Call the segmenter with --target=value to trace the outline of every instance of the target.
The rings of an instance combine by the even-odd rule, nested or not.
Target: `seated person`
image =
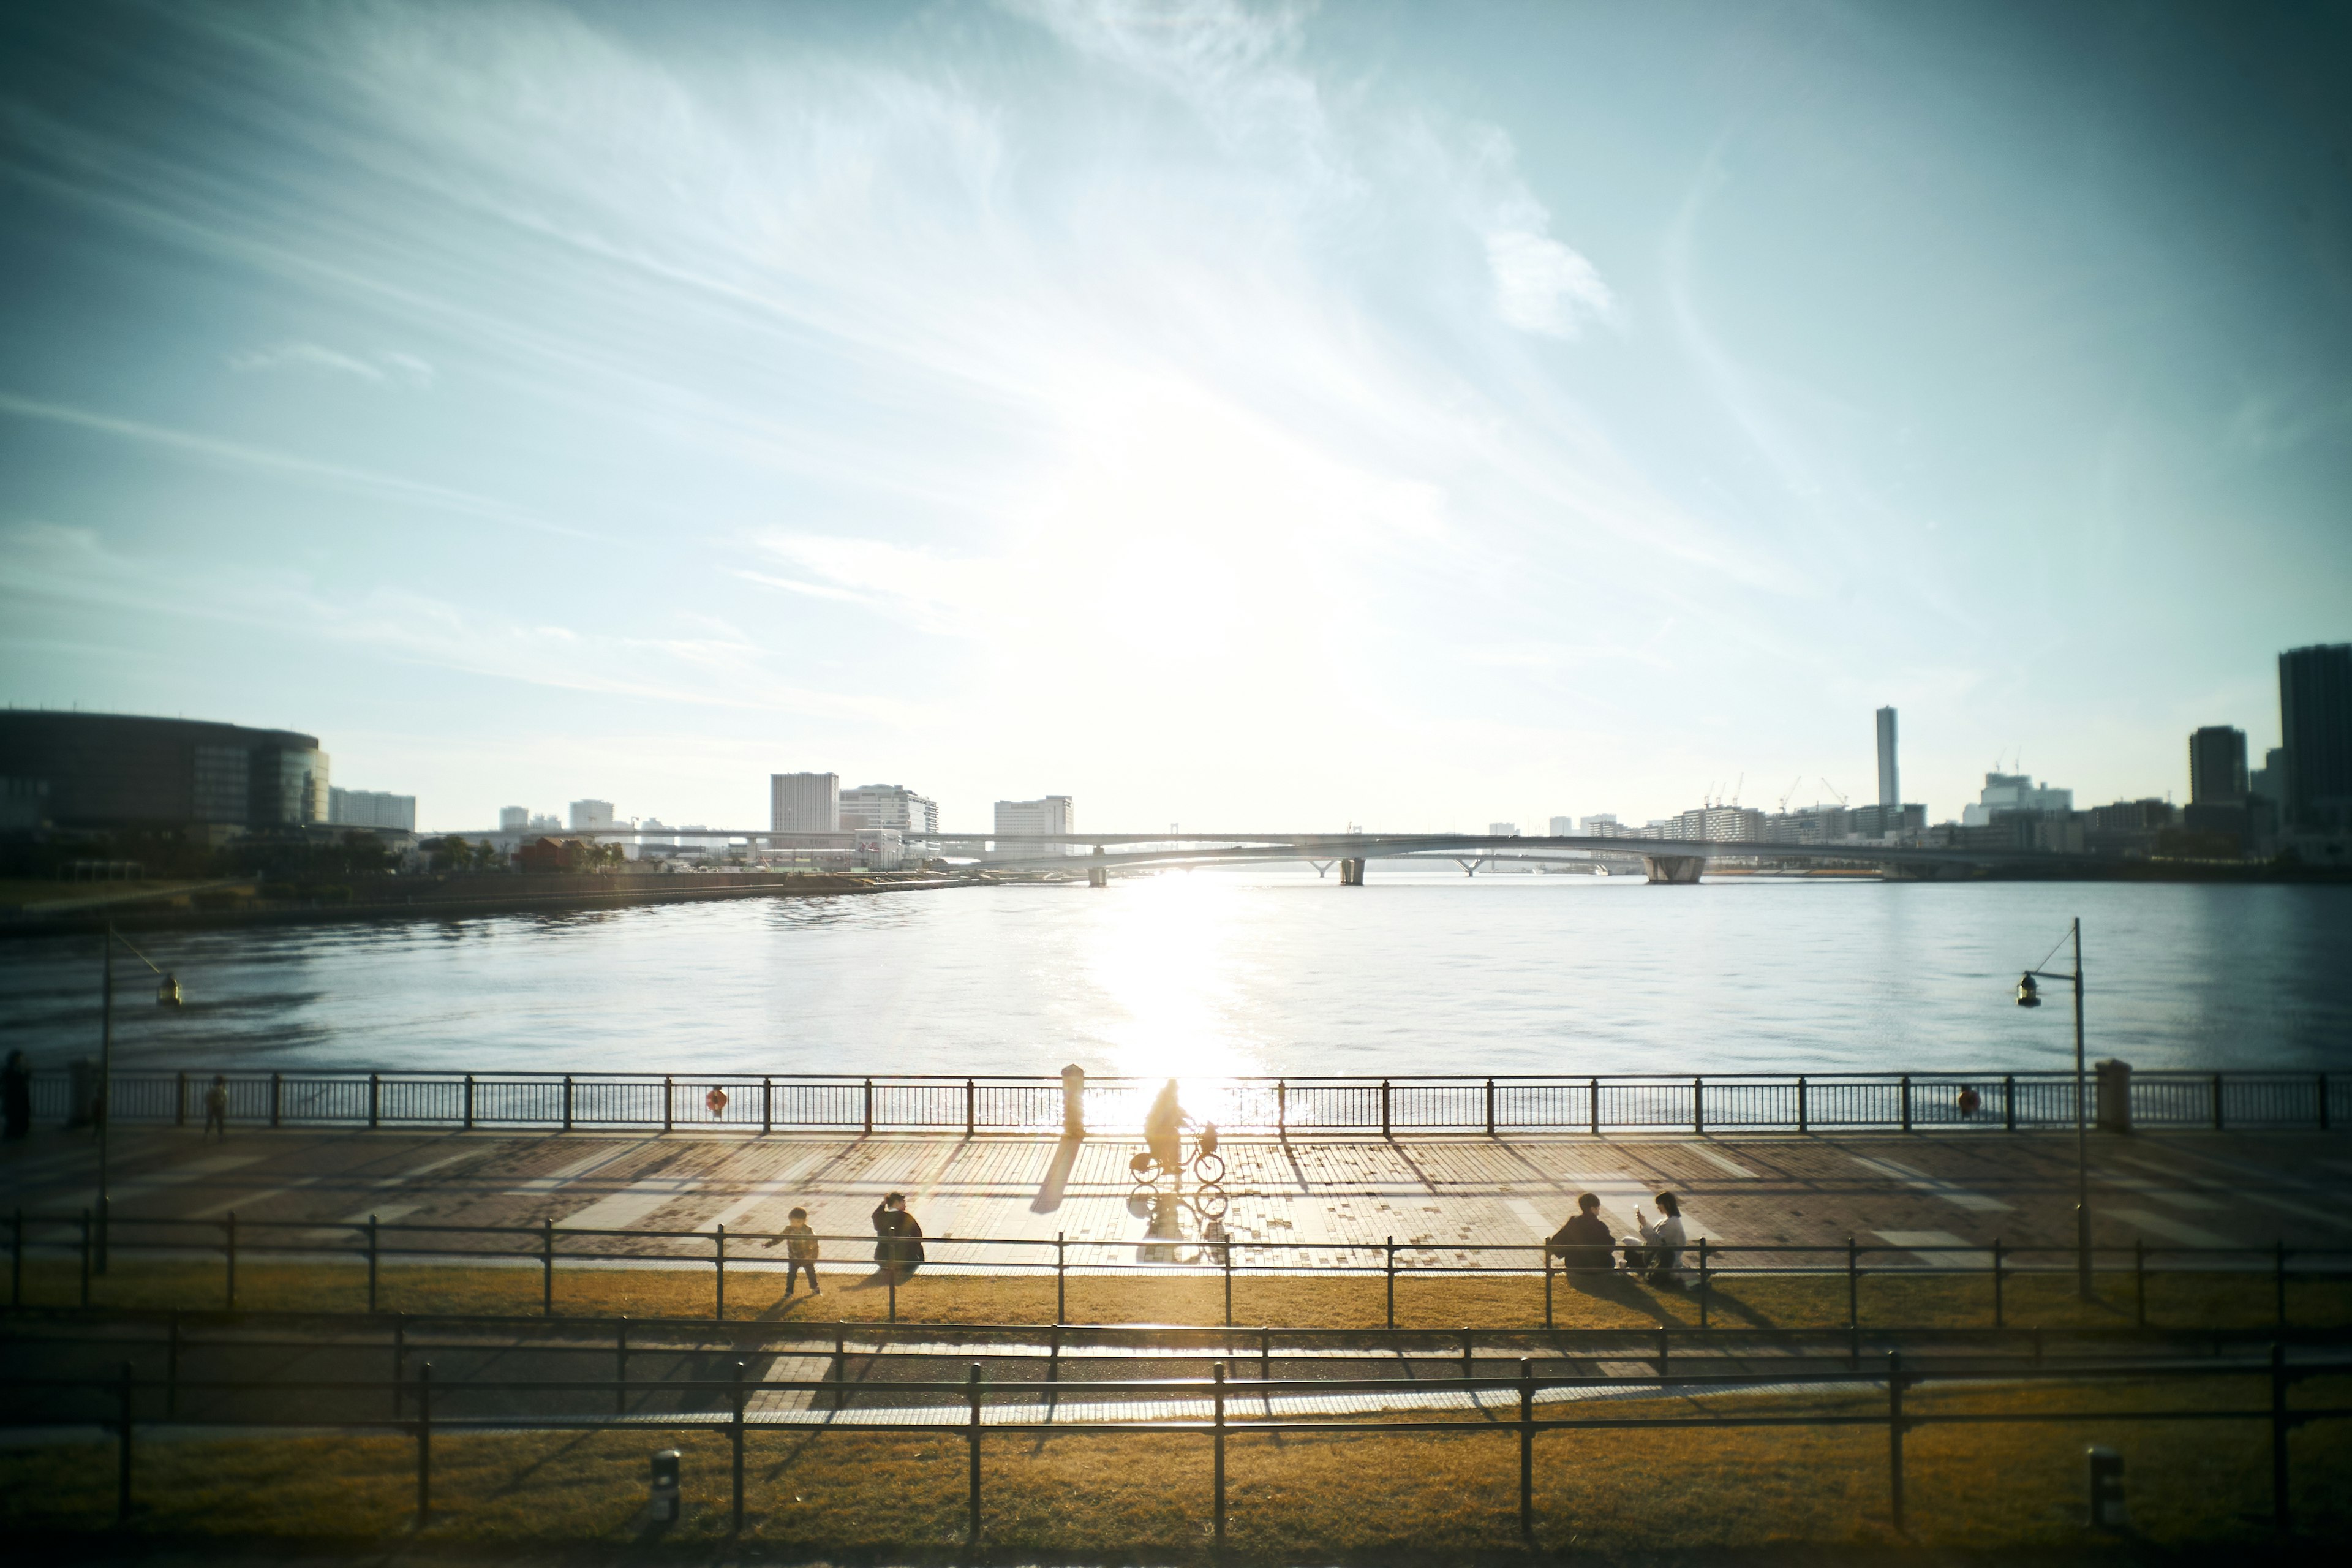
[[[1589,1191],[1577,1198],[1579,1212],[1549,1238],[1548,1252],[1564,1269],[1579,1271],[1605,1271],[1611,1268],[1614,1239],[1606,1223],[1598,1216],[1601,1200]]]
[[[1639,1236],[1622,1238],[1626,1268],[1647,1279],[1651,1283],[1677,1289],[1684,1283],[1679,1268],[1680,1254],[1686,1245],[1686,1233],[1675,1194],[1662,1191],[1654,1196],[1662,1214],[1654,1225],[1638,1206],[1634,1212]]]

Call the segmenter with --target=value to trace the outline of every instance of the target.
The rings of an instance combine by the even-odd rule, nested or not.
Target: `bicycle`
[[[1219,1135],[1214,1122],[1203,1125],[1190,1158],[1182,1160],[1177,1174],[1190,1173],[1196,1184],[1206,1188],[1220,1185],[1226,1166],[1219,1152]],[[1168,1170],[1149,1149],[1133,1156],[1129,1167],[1138,1187],[1155,1188],[1159,1178]]]

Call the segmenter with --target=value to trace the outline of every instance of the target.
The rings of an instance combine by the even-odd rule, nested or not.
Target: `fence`
[[[93,1278],[105,1272],[111,1254],[220,1258],[224,1308],[236,1310],[238,1262],[261,1258],[364,1262],[367,1310],[380,1310],[383,1265],[436,1260],[533,1267],[540,1272],[542,1316],[556,1316],[558,1266],[710,1268],[713,1318],[726,1319],[729,1270],[772,1274],[787,1264],[776,1251],[782,1233],[598,1228],[361,1222],[213,1220],[26,1214],[19,1208],[10,1216],[10,1307],[23,1305],[25,1259],[37,1249],[78,1258],[79,1305],[90,1305]],[[1222,1278],[1225,1323],[1233,1324],[1235,1279],[1326,1274],[1384,1279],[1386,1326],[1396,1328],[1396,1289],[1400,1278],[1504,1273],[1542,1276],[1545,1327],[1554,1326],[1556,1282],[1575,1273],[1548,1243],[1307,1242],[1162,1238],[1111,1240],[1056,1235],[1050,1237],[925,1237],[928,1269],[1054,1277],[1056,1322],[1067,1321],[1067,1284],[1073,1274],[1169,1275]],[[1715,1289],[1741,1275],[1839,1277],[1844,1280],[1849,1329],[1860,1330],[1862,1282],[1867,1275],[1982,1279],[1992,1326],[2007,1326],[2007,1284],[2020,1273],[2074,1268],[2073,1247],[1863,1244],[1850,1235],[1842,1245],[1718,1244],[1704,1237],[1684,1252],[1677,1276],[1693,1291],[1702,1329],[1711,1326]],[[2149,1268],[2268,1275],[2276,1327],[2289,1326],[2288,1285],[2299,1278],[2340,1277],[2352,1262],[2352,1247],[2149,1246],[2137,1241],[2129,1248],[2093,1248],[2092,1264],[2128,1258],[2136,1324],[2147,1325]],[[899,1275],[884,1268],[889,1321],[896,1321]],[[827,1235],[819,1243],[871,1248],[874,1236]],[[1886,1256],[1941,1261],[1885,1267]],[[765,1257],[745,1256],[747,1244],[758,1244]]]
[[[1189,1109],[1229,1131],[1259,1133],[1589,1131],[1654,1129],[1707,1133],[1754,1131],[2017,1129],[2074,1126],[2078,1087],[2072,1072],[1987,1073],[1669,1076],[1549,1076],[1230,1079],[1186,1085]],[[1066,1126],[1065,1089],[1060,1078],[895,1076],[330,1072],[224,1072],[228,1121],[236,1126],[535,1130],[690,1128],[741,1133],[805,1131],[888,1132],[1058,1131]],[[2352,1086],[2324,1072],[2132,1072],[2125,1096],[2128,1124],[2150,1128],[2329,1129],[2352,1110]],[[213,1072],[117,1070],[108,1100],[117,1122],[201,1124]],[[1086,1081],[1075,1110],[1087,1126],[1123,1132],[1138,1129],[1158,1082],[1103,1077]],[[86,1121],[73,1071],[43,1069],[33,1079],[37,1117]],[[2108,1122],[2125,1110],[2099,1093],[2083,1112]],[[83,1072],[79,1095],[95,1094],[95,1073]]]
[[[1518,1461],[1518,1527],[1523,1541],[1535,1542],[1534,1438],[1538,1433],[1577,1430],[1881,1427],[1885,1431],[1890,1520],[1898,1533],[1906,1529],[1904,1439],[1928,1426],[2108,1422],[2263,1422],[2269,1429],[2273,1524],[2292,1527],[2289,1435],[2296,1425],[2352,1415],[2352,1407],[2292,1405],[2294,1382],[2352,1368],[2352,1359],[2290,1366],[2282,1345],[2272,1344],[2266,1366],[2184,1366],[2170,1361],[2126,1366],[2005,1369],[2005,1380],[2140,1384],[2267,1375],[2268,1399],[2259,1406],[1937,1411],[1906,1408],[1906,1393],[1941,1381],[1978,1381],[1981,1372],[1906,1364],[1900,1351],[1888,1352],[1883,1373],[1809,1373],[1803,1382],[1818,1388],[1884,1389],[1885,1406],[1872,1413],[1734,1411],[1721,1414],[1537,1417],[1538,1399],[1560,1391],[1654,1389],[1659,1394],[1787,1390],[1788,1373],[1539,1377],[1531,1357],[1520,1360],[1516,1376],[1411,1380],[1412,1391],[1463,1395],[1478,1418],[1392,1421],[1282,1418],[1272,1414],[1276,1397],[1397,1392],[1401,1379],[1234,1379],[1221,1362],[1209,1378],[1105,1381],[1087,1384],[1090,1392],[1187,1404],[1205,1415],[1131,1420],[986,1419],[993,1390],[974,1361],[965,1379],[894,1384],[904,1393],[957,1399],[961,1412],[913,1408],[884,1430],[933,1438],[961,1436],[968,1453],[966,1543],[977,1545],[983,1531],[982,1450],[985,1435],[1029,1438],[1100,1435],[1208,1436],[1213,1447],[1210,1533],[1221,1552],[1227,1534],[1226,1449],[1231,1435],[1516,1433]],[[503,1430],[603,1431],[724,1428],[730,1442],[731,1527],[740,1536],[746,1514],[746,1449],[754,1396],[806,1394],[812,1404],[839,1385],[818,1380],[749,1379],[740,1360],[728,1379],[671,1380],[683,1400],[704,1394],[716,1413],[647,1417],[510,1414],[455,1418],[436,1412],[436,1401],[526,1392],[625,1392],[625,1379],[518,1382],[475,1379],[436,1387],[426,1362],[414,1380],[316,1380],[267,1384],[272,1394],[357,1394],[365,1405],[413,1396],[414,1418],[347,1414],[340,1426],[412,1434],[415,1444],[415,1523],[421,1528],[432,1514],[432,1440],[436,1429],[478,1433]],[[83,1407],[51,1414],[45,1425],[107,1421],[117,1436],[117,1522],[130,1521],[134,1501],[134,1438],[146,1393],[145,1426],[174,1424],[172,1407],[155,1412],[156,1384],[139,1380],[126,1361],[113,1380],[16,1379],[12,1391],[60,1393]],[[873,1433],[874,1424],[840,1425],[838,1410],[761,1413],[757,1424],[809,1438],[831,1429]],[[316,1415],[226,1419],[215,1410],[202,1416],[206,1427],[256,1430],[316,1424]],[[167,1391],[174,1405],[183,1391],[250,1392],[253,1380],[174,1381]]]

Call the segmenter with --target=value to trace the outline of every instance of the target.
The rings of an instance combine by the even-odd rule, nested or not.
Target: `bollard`
[[[1225,1545],[1226,1529],[1226,1363],[1221,1361],[1214,1364],[1213,1370],[1213,1551],[1221,1558]]]
[[[2127,1526],[2123,1479],[2123,1458],[2116,1449],[2094,1445],[2085,1448],[2087,1508],[2086,1523],[2091,1529],[2121,1530]]]
[[[1532,1544],[1534,1538],[1532,1484],[1533,1460],[1533,1409],[1534,1382],[1531,1358],[1523,1357],[1520,1362],[1519,1441],[1520,1458],[1519,1498],[1520,1529],[1522,1541]]]
[[[681,1450],[671,1448],[655,1452],[651,1457],[648,1516],[653,1523],[674,1523],[681,1515]]]
[[[431,1409],[430,1397],[431,1363],[420,1365],[418,1382],[418,1417],[416,1425],[417,1461],[415,1516],[417,1530],[422,1530],[429,1518],[431,1440]]]
[[[730,1428],[731,1452],[731,1530],[740,1536],[743,1527],[744,1500],[746,1397],[744,1389],[745,1363],[738,1360],[732,1367],[732,1419]]]
[[[117,1521],[118,1525],[127,1523],[131,1509],[134,1387],[131,1364],[125,1361],[120,1367],[120,1382]]]

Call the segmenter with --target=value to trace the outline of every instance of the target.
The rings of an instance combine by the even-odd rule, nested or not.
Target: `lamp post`
[[[2070,980],[2073,990],[2075,1090],[2074,1099],[2077,1163],[2077,1203],[2076,1207],[2078,1296],[2086,1301],[2093,1299],[2093,1259],[2087,1181],[2087,1133],[2084,1048],[2084,991],[2079,917],[2071,921],[2074,965],[2071,974],[2033,969],[2022,973],[2014,994],[2020,1007],[2038,1007],[2041,1003],[2035,978]]]
[[[114,950],[118,942],[160,977],[156,996],[158,1005],[175,1008],[183,1005],[180,987],[173,974],[157,968],[138,948],[118,933],[110,921],[106,926],[101,989],[101,1048],[96,1110],[99,1143],[99,1191],[93,1266],[97,1273],[107,1272],[110,1206],[113,974]]]

